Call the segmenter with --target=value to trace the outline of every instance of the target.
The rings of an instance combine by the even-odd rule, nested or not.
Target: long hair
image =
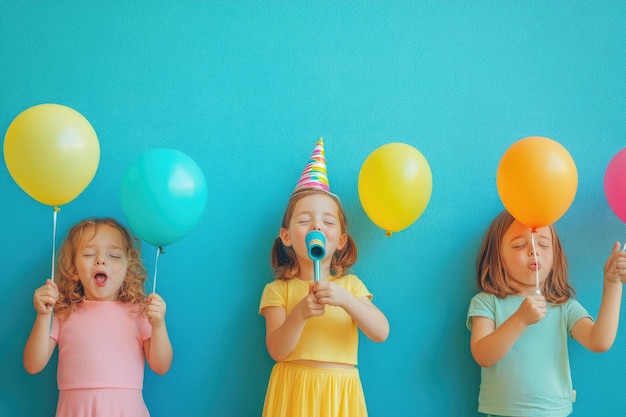
[[[509,295],[519,293],[509,283],[506,275],[505,268],[501,253],[501,246],[504,235],[515,219],[506,209],[498,215],[491,223],[486,233],[477,257],[476,270],[476,277],[478,289],[497,296],[503,298]],[[541,293],[549,303],[562,304],[575,295],[575,292],[569,281],[568,267],[567,260],[555,228],[552,224],[549,228],[552,236],[553,265],[546,280],[541,284]]]
[[[95,236],[97,229],[103,225],[107,225],[116,229],[121,233],[124,244],[123,249],[128,260],[128,265],[125,278],[119,292],[117,301],[125,303],[138,305],[139,311],[143,311],[146,297],[144,286],[147,274],[141,260],[141,249],[139,240],[131,235],[129,231],[116,220],[112,218],[93,218],[80,221],[70,229],[58,252],[58,260],[56,268],[58,280],[59,299],[55,305],[55,314],[61,319],[66,320],[77,307],[85,298],[85,293],[82,283],[76,278],[77,274],[76,261],[77,251],[81,244]]]
[[[347,218],[338,197],[333,194],[320,189],[304,188],[293,193],[290,198],[282,219],[281,228],[288,228],[296,205],[298,201],[307,196],[317,194],[321,194],[329,196],[336,202],[338,210],[338,219],[342,234],[346,234],[347,238],[346,243],[342,249],[335,251],[332,257],[330,266],[331,274],[335,277],[342,277],[357,260],[357,248],[355,242],[348,233],[348,229]],[[299,275],[300,271],[296,255],[292,247],[288,247],[283,244],[281,239],[278,236],[274,241],[271,252],[271,264],[274,271],[274,275],[276,279],[289,280]]]

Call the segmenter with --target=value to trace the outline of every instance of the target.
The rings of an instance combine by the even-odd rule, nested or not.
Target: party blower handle
[[[323,234],[318,231],[314,230],[309,232],[306,236],[306,244],[308,251],[308,257],[314,261],[314,282],[318,282],[320,279],[320,261],[324,258],[326,254],[325,243],[325,238]]]

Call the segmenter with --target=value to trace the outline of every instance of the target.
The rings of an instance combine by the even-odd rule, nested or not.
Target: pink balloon
[[[624,148],[615,155],[610,161],[605,173],[604,184],[605,195],[609,205],[615,214],[624,222],[626,222],[626,148]]]

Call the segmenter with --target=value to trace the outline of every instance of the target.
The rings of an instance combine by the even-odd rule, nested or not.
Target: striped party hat
[[[327,175],[326,164],[323,142],[323,138],[320,138],[317,143],[311,156],[299,180],[296,185],[294,192],[304,188],[315,188],[330,192],[330,188]]]

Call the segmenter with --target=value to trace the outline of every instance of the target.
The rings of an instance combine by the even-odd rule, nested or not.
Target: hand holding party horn
[[[308,251],[308,257],[314,261],[314,282],[319,281],[319,263],[326,255],[325,242],[325,238],[323,234],[319,231],[313,230],[308,233],[305,238]]]

